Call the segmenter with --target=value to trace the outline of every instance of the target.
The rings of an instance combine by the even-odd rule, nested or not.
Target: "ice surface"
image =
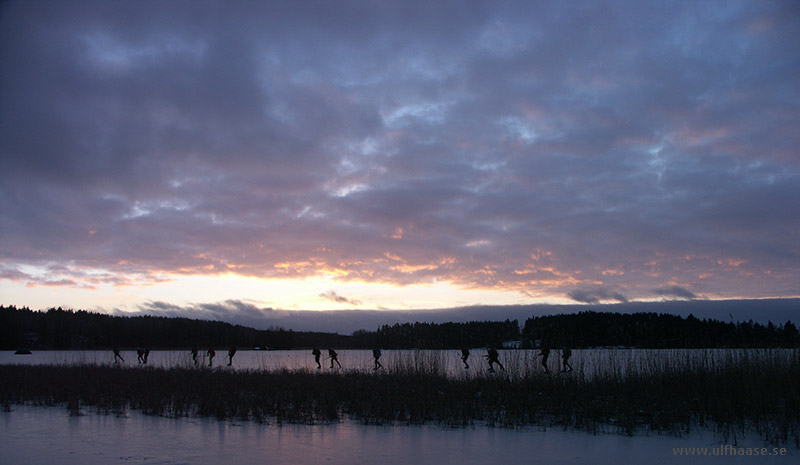
[[[573,350],[571,361],[574,371],[568,375],[589,378],[603,374],[623,374],[629,370],[644,372],[697,363],[708,368],[741,358],[779,359],[791,359],[797,355],[797,349],[614,349],[597,349]],[[487,374],[488,366],[482,350],[474,349],[469,360],[470,370],[464,370],[458,350],[384,350],[381,361],[387,371],[422,368],[457,377],[466,377]],[[239,350],[236,354],[231,367],[227,367],[227,350],[219,349],[212,368],[225,370],[262,369],[270,370],[283,369],[316,371],[316,365],[309,350],[289,350],[273,351]],[[52,350],[35,350],[32,355],[14,355],[14,351],[0,351],[0,364],[53,364],[62,365],[85,364],[114,364],[113,351],[81,350],[66,351]],[[542,373],[541,361],[536,350],[501,350],[499,359],[506,367],[505,375],[518,376]],[[174,367],[190,368],[195,366],[188,350],[155,350],[150,353],[148,366],[169,368]],[[340,350],[338,359],[344,367],[335,371],[343,372],[356,371],[371,372],[373,367],[372,350]],[[560,368],[560,351],[554,349],[549,360],[549,369],[557,374]],[[125,361],[124,366],[143,366],[137,362],[135,350],[121,351]],[[201,350],[198,368],[208,368],[208,360]],[[323,372],[330,371],[329,362],[324,356],[321,362]]]
[[[719,439],[709,433],[680,438],[668,436],[625,436],[613,434],[592,435],[584,432],[540,429],[514,430],[482,427],[459,429],[451,429],[434,426],[368,426],[347,422],[329,425],[270,425],[247,422],[224,422],[203,418],[186,418],[176,419],[146,416],[132,410],[121,416],[87,412],[84,416],[70,416],[64,407],[12,406],[11,412],[0,412],[0,465],[35,464],[97,465],[104,464],[373,464],[411,465],[424,464],[610,464],[769,464],[798,463],[797,449],[789,449],[786,456],[752,457],[731,455],[690,457],[673,455],[673,448],[684,447],[719,447]],[[772,448],[755,439],[739,441],[738,447]]]

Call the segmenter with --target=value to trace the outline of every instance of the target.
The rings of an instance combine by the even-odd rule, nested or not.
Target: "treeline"
[[[262,330],[222,322],[173,317],[143,316],[119,316],[95,313],[82,310],[73,311],[56,308],[43,312],[22,308],[0,306],[0,349],[6,350],[24,348],[71,349],[91,349],[117,347],[128,348],[143,346],[164,349],[213,346],[222,347],[233,345],[244,348],[254,348],[289,349],[299,347],[323,346],[346,347],[359,343],[359,338],[329,333],[309,332],[298,332],[284,329]]]
[[[526,320],[522,334],[523,340],[537,345],[544,344],[555,348],[564,347],[583,348],[607,346],[617,346],[647,348],[709,348],[716,347],[739,348],[762,347],[800,347],[800,339],[797,328],[790,320],[778,327],[771,322],[764,325],[751,321],[734,323],[710,319],[699,319],[691,315],[685,318],[668,314],[646,313],[623,314],[617,313],[603,313],[588,311],[572,314],[536,317]]]
[[[381,326],[377,331],[375,337],[384,348],[452,349],[462,347],[500,347],[510,342],[518,341],[514,346],[529,348],[545,345],[555,348],[566,347],[579,348],[605,347],[609,346],[647,348],[708,348],[715,347],[738,348],[767,347],[800,347],[800,338],[797,327],[790,321],[778,327],[770,322],[766,325],[751,321],[734,323],[710,319],[699,319],[691,315],[685,318],[669,314],[645,313],[623,314],[619,313],[586,311],[572,314],[535,317],[527,319],[521,332],[517,321],[453,323],[435,324],[429,323],[397,324],[390,326]]]
[[[412,348],[427,349],[447,349],[485,347],[493,346],[500,348],[504,342],[520,340],[520,328],[517,320],[509,321],[508,319],[503,322],[477,321],[462,323],[408,323],[382,326],[375,332],[375,338],[382,347],[389,349],[408,349]]]
[[[387,349],[449,349],[490,347],[518,347],[527,348],[540,346],[582,348],[617,346],[646,348],[769,347],[800,347],[800,336],[795,325],[789,321],[779,326],[769,323],[765,325],[751,321],[738,323],[654,313],[625,314],[593,311],[528,318],[521,329],[517,320],[452,323],[407,323],[381,326],[375,331],[358,330],[351,335],[278,329],[262,330],[221,322],[183,318],[150,316],[120,316],[57,308],[43,312],[22,308],[0,306],[0,350],[24,348],[80,349],[149,347],[162,349],[235,345],[242,348],[263,348],[280,349],[307,348],[311,346],[362,349],[377,346]]]
[[[371,348],[377,345],[389,349],[479,347],[498,345],[503,341],[519,339],[519,326],[517,321],[431,324],[421,323],[384,326],[375,331],[358,330],[351,335],[317,332],[302,332],[282,329],[262,330],[221,322],[174,317],[109,315],[79,310],[75,311],[55,308],[43,312],[22,308],[0,306],[0,349],[7,350],[22,348],[70,349],[127,348],[143,346],[162,349],[233,345],[244,348],[290,349],[294,348],[327,347],[362,349]]]

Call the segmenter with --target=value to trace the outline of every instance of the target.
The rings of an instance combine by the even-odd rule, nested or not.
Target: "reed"
[[[800,351],[768,350],[706,350],[662,352],[622,351],[606,354],[603,369],[590,369],[588,357],[574,361],[574,373],[557,374],[557,359],[551,359],[552,375],[543,375],[539,360],[522,351],[504,353],[507,371],[491,374],[476,368],[460,376],[450,376],[442,352],[410,351],[386,361],[387,369],[374,372],[363,370],[330,372],[278,369],[240,370],[196,368],[179,363],[173,368],[119,366],[90,363],[75,365],[0,365],[0,402],[7,411],[12,404],[65,405],[71,414],[80,414],[86,407],[102,412],[123,412],[130,407],[148,414],[175,417],[194,415],[265,422],[317,423],[353,419],[367,424],[434,423],[451,426],[484,425],[507,427],[571,427],[596,432],[613,429],[630,434],[653,431],[681,435],[699,427],[716,429],[726,440],[735,442],[744,433],[753,432],[775,445],[792,443],[800,449]]]

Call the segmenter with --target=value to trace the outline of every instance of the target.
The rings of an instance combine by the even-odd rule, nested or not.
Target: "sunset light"
[[[395,2],[343,7],[321,3],[312,8],[280,2],[204,2],[185,17],[179,1],[156,4],[144,15],[134,2],[88,2],[85,9],[68,2],[11,2],[3,6],[0,147],[0,300],[5,304],[128,312],[186,309],[235,301],[269,310],[369,310],[450,308],[474,305],[593,304],[667,300],[750,299],[800,296],[800,182],[796,61],[797,15],[790,3],[733,2],[720,14],[710,4],[687,10],[668,4],[642,5],[515,4],[471,9],[448,4],[418,8]],[[47,5],[47,16],[31,5]]]

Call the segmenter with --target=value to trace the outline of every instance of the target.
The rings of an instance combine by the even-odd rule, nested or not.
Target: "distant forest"
[[[581,348],[605,346],[616,346],[646,348],[701,348],[724,347],[740,348],[759,347],[800,347],[800,339],[796,326],[790,321],[777,327],[770,321],[766,326],[752,321],[735,323],[709,319],[699,319],[691,315],[685,318],[671,314],[641,313],[626,314],[598,312],[582,312],[573,314],[537,317],[526,320],[522,333],[523,341],[539,341],[552,347],[570,347]]]
[[[318,347],[353,348],[369,348],[377,346],[387,349],[449,349],[490,347],[536,347],[541,346],[582,348],[612,346],[648,348],[767,347],[800,347],[800,338],[797,327],[789,321],[781,325],[755,323],[751,321],[738,323],[654,313],[640,313],[626,314],[588,311],[570,314],[528,318],[521,328],[517,320],[454,323],[407,323],[381,326],[375,331],[359,330],[350,335],[319,332],[305,332],[281,329],[259,330],[225,322],[151,316],[115,316],[78,310],[51,309],[46,311],[33,311],[26,307],[0,306],[0,349],[85,349],[149,347],[153,349],[173,349],[206,346],[283,349]]]

